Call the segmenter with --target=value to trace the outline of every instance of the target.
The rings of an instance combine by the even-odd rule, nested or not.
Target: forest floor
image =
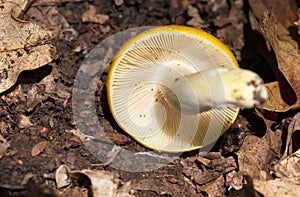
[[[300,76],[294,73],[299,73],[299,27],[297,23],[300,3],[295,1],[267,0],[151,0],[147,1],[137,0],[36,0],[27,2],[26,7],[19,16],[22,20],[31,21],[51,31],[55,38],[49,42],[56,48],[52,62],[36,69],[28,69],[22,72],[12,87],[0,94],[0,196],[97,196],[95,186],[97,179],[105,180],[108,188],[100,188],[109,196],[171,196],[293,196],[300,188],[299,175],[300,119],[298,114],[300,106]],[[241,67],[258,73],[264,80],[271,95],[266,107],[259,109],[241,110],[234,124],[217,142],[207,155],[199,155],[199,150],[187,152],[180,155],[153,152],[140,144],[119,128],[109,112],[105,87],[108,66],[97,80],[94,96],[96,117],[88,121],[89,125],[100,124],[104,130],[105,137],[102,132],[91,136],[78,128],[75,116],[86,116],[86,111],[76,112],[72,98],[74,82],[85,59],[92,49],[105,39],[127,29],[146,26],[160,26],[172,24],[190,26],[202,29],[214,35],[227,45],[235,55]],[[120,147],[131,152],[144,154],[138,162],[127,161],[130,155],[121,156]],[[59,188],[57,173],[60,168],[63,177],[68,175],[69,180]],[[88,140],[97,141],[100,145],[89,144]],[[150,165],[149,170],[144,170],[146,163]],[[82,105],[89,105],[82,99]]]

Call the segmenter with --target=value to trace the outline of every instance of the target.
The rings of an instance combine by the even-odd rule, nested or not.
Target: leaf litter
[[[55,49],[51,43],[53,36],[51,32],[33,23],[21,20],[16,18],[21,12],[22,8],[26,5],[26,1],[4,1],[2,4],[3,9],[0,9],[0,19],[1,23],[0,32],[0,81],[0,93],[5,91],[15,84],[20,73],[24,70],[32,70],[40,67],[52,61],[55,55]]]
[[[167,170],[163,169],[150,173],[132,174],[120,171],[120,177],[116,179],[107,178],[112,182],[108,184],[114,187],[123,185],[125,195],[155,194],[155,196],[172,195],[177,196],[180,189],[184,188],[185,194],[189,196],[223,196],[227,193],[237,197],[236,193],[248,195],[258,193],[264,196],[283,196],[296,195],[299,189],[299,151],[293,153],[292,142],[295,134],[299,129],[299,116],[289,117],[282,120],[268,118],[265,112],[270,111],[277,114],[299,108],[299,91],[297,71],[299,52],[295,43],[286,29],[294,22],[294,11],[286,1],[278,1],[278,7],[274,6],[268,0],[249,0],[253,19],[260,19],[264,10],[271,9],[277,17],[275,19],[269,11],[263,17],[260,24],[256,27],[264,37],[270,49],[275,52],[278,65],[270,71],[278,70],[283,74],[277,76],[276,81],[267,83],[271,98],[264,107],[265,111],[257,110],[256,113],[262,118],[266,125],[266,132],[264,136],[260,137],[250,134],[240,142],[241,146],[239,151],[230,155],[222,154],[218,152],[203,157],[196,155],[181,158],[167,166]],[[231,7],[224,1],[201,2],[187,1],[182,1],[183,8],[188,11],[190,25],[209,28],[212,23],[217,29],[216,34],[228,44],[236,53],[239,59],[244,44],[244,23],[247,18],[242,12],[243,0],[231,1]],[[2,18],[13,24],[20,33],[24,30],[17,29],[21,26],[29,28],[29,31],[42,29],[42,35],[37,37],[29,35],[21,36],[21,41],[8,45],[0,46],[1,52],[9,54],[19,50],[22,58],[14,56],[10,59],[2,59],[8,62],[15,60],[19,62],[31,62],[31,67],[18,67],[19,64],[8,64],[16,70],[11,80],[5,80],[8,85],[6,89],[12,86],[21,71],[35,69],[48,63],[52,60],[55,50],[51,44],[52,34],[48,34],[44,29],[32,23],[22,21],[16,18],[20,13],[22,9],[9,14],[0,14]],[[54,98],[53,93],[64,99],[63,109],[68,106],[70,94],[70,88],[61,83],[57,84],[57,77],[50,75],[40,82],[33,85],[26,96],[25,111],[35,113],[35,108],[40,109],[39,104],[49,98]],[[72,22],[69,9],[63,16],[57,7],[51,7],[51,12],[45,12],[47,5],[67,4],[72,1],[36,1],[35,10],[41,10],[40,20],[46,20],[42,15],[46,13],[54,17],[54,23],[49,22],[56,31],[60,31],[59,20],[64,18],[65,28],[73,28],[76,33],[69,42],[76,38],[79,42],[73,46],[82,47],[84,42],[87,49],[89,42],[81,41],[78,37],[81,33]],[[68,163],[77,169],[87,169],[80,163],[76,162],[80,155],[72,154],[72,149],[78,152],[73,146],[72,140],[76,142],[76,147],[80,144],[80,140],[74,140],[74,134],[66,132],[58,136],[65,139],[65,135],[72,135],[70,145],[60,145],[68,155],[64,156],[60,153],[54,159],[55,165],[44,171],[51,172],[58,167],[58,163]],[[29,153],[35,159],[44,157],[56,142],[47,143],[43,138],[38,140],[33,134],[34,127],[26,125],[20,133],[29,131],[36,143],[30,146]],[[99,11],[95,12],[95,5],[93,8],[84,4],[83,8],[91,8],[84,12],[86,18],[78,17],[79,21],[94,25],[96,32],[101,28],[102,19]],[[83,170],[72,171],[64,167],[67,184],[57,193],[67,195],[72,184],[77,185],[82,177]],[[2,156],[9,155],[11,146],[7,133],[13,130],[10,124],[6,125],[8,118],[0,121],[0,128],[5,140],[1,140]],[[121,146],[131,146],[131,139],[111,128],[108,137]],[[57,114],[46,114],[51,116],[49,120],[49,130],[54,131],[50,139],[55,139],[56,129],[62,129],[56,125],[67,124],[56,119]],[[114,16],[105,11],[105,24],[113,30],[117,27],[117,30],[123,29],[111,24],[115,22]],[[294,102],[287,101],[285,91],[281,84],[285,81],[294,93]],[[10,106],[19,104],[7,94],[1,97]],[[47,123],[40,121],[34,123],[35,127],[45,128]],[[96,170],[88,170],[98,178],[106,177]],[[53,178],[53,173],[49,173],[43,177],[51,183]],[[124,23],[121,24],[122,18],[118,18],[122,27],[129,19],[124,14]],[[175,21],[180,24],[181,16],[172,15]],[[125,1],[120,7],[125,7],[132,2],[139,3],[134,1]],[[35,47],[42,47],[45,52],[38,54],[29,51],[43,51]],[[181,1],[172,0],[167,3],[180,5]],[[19,1],[19,7],[26,5],[27,1]],[[6,74],[0,74],[0,86],[2,81]],[[97,140],[103,140],[103,136],[96,136]],[[83,50],[73,50],[79,55]],[[14,6],[10,4],[12,8],[6,7],[9,13]],[[75,177],[70,178],[68,175],[76,173]],[[287,11],[277,9],[287,7]],[[132,183],[123,182],[124,178]],[[36,59],[45,59],[39,63]],[[115,171],[105,167],[106,171]],[[61,131],[72,130],[72,127]],[[117,192],[123,191],[118,187]],[[208,21],[205,14],[209,14]],[[154,183],[161,182],[161,186]],[[20,164],[25,165],[21,159]],[[209,15],[213,12],[216,16]],[[37,15],[37,11],[31,13]],[[93,16],[87,16],[90,12]],[[35,59],[31,56],[37,55]],[[77,189],[71,191],[82,191]],[[25,56],[25,53],[32,55]],[[77,16],[76,13],[71,16]],[[280,19],[279,23],[276,19]]]
[[[300,53],[297,42],[292,39],[288,32],[281,24],[277,22],[274,16],[270,12],[265,12],[261,24],[261,30],[264,36],[267,41],[271,46],[275,53],[277,61],[278,67],[273,69],[279,69],[283,76],[276,81],[266,84],[269,94],[269,98],[263,108],[271,111],[284,112],[292,109],[296,109],[300,107],[300,69],[298,65],[300,65]],[[293,91],[296,97],[294,103],[288,103],[284,100],[283,95],[287,96],[284,89],[279,84],[284,80],[286,80]],[[288,97],[293,97],[294,95],[289,94]]]

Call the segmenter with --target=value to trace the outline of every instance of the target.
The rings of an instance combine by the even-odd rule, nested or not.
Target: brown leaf
[[[260,176],[260,172],[264,170],[266,171],[270,160],[274,155],[275,154],[271,151],[266,138],[261,138],[251,135],[245,138],[243,145],[237,154],[238,156],[238,163],[240,172],[244,174],[248,175],[253,178],[254,177],[258,177]]]
[[[237,171],[232,171],[227,174],[226,175],[226,185],[229,186],[229,191],[232,187],[233,188],[236,190],[241,190],[243,188],[244,182],[244,178],[242,174],[243,173],[235,172]]]
[[[254,180],[254,186],[255,190],[259,192],[262,196],[267,197],[276,197],[274,196],[283,197],[294,197],[299,196],[300,190],[300,185],[293,182],[291,182],[293,181],[276,179],[274,180],[265,181],[261,180]]]
[[[298,108],[300,104],[300,100],[298,100],[292,105],[287,104],[283,99],[281,95],[281,91],[280,86],[278,81],[273,82],[267,83],[265,84],[268,91],[268,99],[263,108],[268,110],[271,111],[279,112],[283,112],[287,111],[291,109]]]
[[[225,196],[226,191],[224,187],[224,182],[225,182],[223,177],[221,176],[216,179],[212,181],[207,183],[207,184],[200,186],[197,187],[197,189],[198,191],[206,194],[206,196],[210,197],[221,196]]]
[[[191,5],[189,5],[188,8],[187,13],[189,17],[190,17],[192,18],[188,21],[187,22],[188,25],[201,29],[202,28],[207,27],[207,25],[203,20],[199,14],[198,11],[199,10]]]
[[[42,141],[38,143],[32,148],[31,153],[31,155],[34,157],[38,155],[42,152],[44,151],[48,144],[48,141]]]
[[[0,6],[2,6],[1,10],[12,14],[12,15],[16,17],[20,15],[22,11],[26,6],[28,2],[28,0],[8,0],[10,1],[5,0],[7,1],[2,1],[0,2]]]
[[[290,155],[285,159],[281,161],[274,166],[275,174],[278,177],[282,179],[289,179],[290,181],[294,181],[295,183],[299,183],[300,179],[300,149],[294,153]],[[299,185],[300,187],[300,184]]]
[[[105,14],[97,14],[97,10],[95,6],[90,5],[89,4],[88,9],[85,13],[83,13],[82,17],[82,21],[85,22],[92,22],[100,24],[104,24],[108,22],[109,20],[109,16]]]
[[[117,174],[109,172],[103,171],[84,169],[86,170],[77,170],[71,171],[68,166],[64,165],[62,165],[56,170],[56,174],[55,176],[57,187],[60,188],[64,187],[68,185],[72,182],[81,182],[89,180],[90,187],[92,191],[92,196],[97,197],[101,197],[105,196],[110,197],[116,196],[117,188],[119,180],[117,177]]]
[[[263,34],[265,38],[272,47],[275,53],[277,60],[278,68],[283,75],[284,79],[277,79],[283,81],[287,81],[290,86],[293,90],[296,96],[296,100],[293,104],[289,104],[283,99],[283,95],[282,93],[286,91],[285,89],[281,89],[279,82],[273,82],[266,84],[267,88],[268,88],[269,98],[263,108],[270,111],[283,112],[300,107],[300,74],[299,76],[300,68],[300,54],[297,43],[287,34],[287,30],[282,27],[276,20],[274,16],[268,12],[265,12],[260,27]],[[285,96],[291,97],[294,95],[284,95]]]
[[[293,24],[297,19],[297,5],[295,0],[290,0],[286,1],[280,0],[249,0],[249,6],[250,6],[253,13],[256,18],[259,19],[261,18],[264,12],[264,11],[269,10],[275,15],[277,20],[286,28]]]
[[[28,117],[22,114],[18,115],[18,121],[17,126],[20,128],[27,128],[33,126],[33,125]]]
[[[273,180],[269,180],[267,181],[254,179],[254,184],[255,190],[256,190],[264,196],[268,197],[279,196],[291,196],[289,197],[299,196],[300,190],[300,150],[299,150],[294,153],[290,155],[285,159],[276,164],[274,167],[275,174],[277,178]]]
[[[31,90],[28,93],[27,99],[27,103],[26,110],[29,111],[30,111],[36,106],[40,103],[48,98],[54,93],[56,89],[56,85],[55,78],[52,73],[51,75],[46,76],[43,80],[38,83],[33,85]]]
[[[6,10],[5,8],[11,4],[4,3],[4,9],[0,10],[0,17],[2,22],[0,29],[0,60],[0,93],[10,88],[15,83],[20,72],[24,70],[30,70],[35,69],[44,65],[50,62],[53,58],[55,53],[55,49],[50,43],[53,36],[50,32],[35,24],[30,22],[22,21],[13,17],[11,13],[8,8]]]
[[[200,157],[202,156],[198,156],[195,161],[200,162],[201,166],[200,170],[198,166],[186,166],[184,167],[184,171],[183,173],[197,184],[202,185],[216,179],[221,176],[221,177],[228,172],[229,172],[237,168],[237,166],[234,158],[230,156],[226,158],[220,155],[219,156],[218,158],[209,158],[211,159]],[[209,156],[213,153],[209,153],[208,156]]]

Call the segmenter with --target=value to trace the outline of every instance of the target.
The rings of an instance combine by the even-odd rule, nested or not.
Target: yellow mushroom
[[[153,28],[142,33],[133,38],[124,45],[117,54],[111,66],[107,82],[108,100],[111,112],[116,121],[121,128],[139,142],[147,147],[160,151],[175,152],[187,151],[197,149],[215,142],[221,134],[229,128],[236,118],[240,108],[252,108],[263,104],[267,97],[267,91],[262,80],[257,74],[250,71],[238,68],[238,63],[229,49],[215,37],[203,31],[189,27],[172,25]]]

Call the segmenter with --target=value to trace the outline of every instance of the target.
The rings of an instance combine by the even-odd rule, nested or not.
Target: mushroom
[[[236,118],[240,108],[251,108],[262,105],[267,98],[267,91],[262,79],[254,72],[238,68],[238,64],[233,54],[223,43],[213,36],[201,30],[184,26],[171,25],[169,26],[155,27],[141,33],[127,42],[116,55],[109,72],[107,82],[108,103],[114,119],[121,128],[136,140],[145,146],[154,150],[170,152],[179,152],[197,149],[212,144],[229,128]]]

